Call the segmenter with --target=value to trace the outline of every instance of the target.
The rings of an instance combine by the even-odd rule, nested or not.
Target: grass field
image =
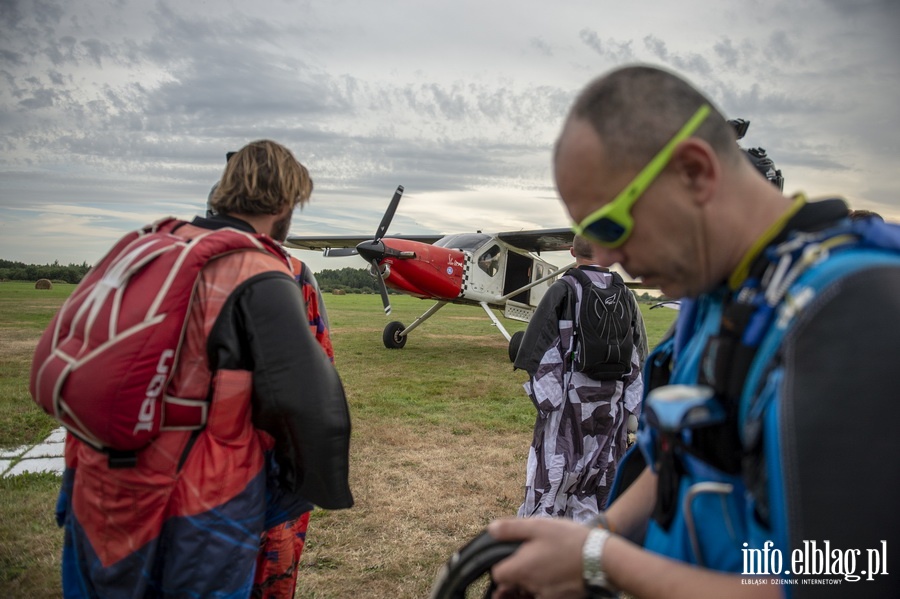
[[[507,342],[479,308],[450,305],[412,333],[404,350],[386,350],[380,335],[385,323],[378,296],[325,296],[331,322],[336,361],[350,404],[354,427],[351,448],[351,484],[357,504],[352,510],[313,513],[299,577],[298,597],[397,599],[426,597],[437,571],[450,554],[494,518],[514,515],[521,501],[526,456],[534,420],[534,410],[522,389],[526,374],[513,370],[507,356]],[[0,597],[60,597],[59,567],[62,536],[53,519],[58,479],[51,475],[29,475],[0,480]],[[27,389],[31,354],[40,334],[73,285],[55,285],[52,291],[40,291],[25,283],[0,283],[0,449],[41,441],[56,425],[33,404]],[[394,311],[390,318],[409,324],[431,304],[405,296],[391,296]],[[674,310],[642,308],[652,347],[674,319]],[[501,320],[510,332],[524,329],[524,323]]]

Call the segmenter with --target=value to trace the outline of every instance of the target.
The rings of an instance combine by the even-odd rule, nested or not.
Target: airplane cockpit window
[[[545,273],[543,267],[540,263],[536,263],[538,264],[535,264],[535,275],[534,280],[538,280],[543,277]]]
[[[492,277],[496,274],[499,268],[500,249],[498,245],[493,245],[486,251],[480,255],[477,262],[480,269]]]
[[[444,237],[433,244],[435,246],[453,249],[473,251],[482,245],[490,239],[489,235],[477,233],[466,233],[464,234],[457,234]]]

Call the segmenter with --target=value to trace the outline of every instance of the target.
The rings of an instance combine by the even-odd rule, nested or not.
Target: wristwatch
[[[608,580],[602,566],[602,559],[604,547],[611,534],[607,529],[596,527],[590,530],[583,546],[582,552],[583,562],[583,577],[589,598],[613,598],[619,596],[618,591]]]

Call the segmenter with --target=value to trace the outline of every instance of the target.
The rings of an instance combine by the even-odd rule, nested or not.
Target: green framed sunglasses
[[[631,215],[631,208],[637,200],[656,179],[668,164],[677,145],[692,135],[705,120],[711,110],[709,104],[703,104],[684,125],[618,195],[610,202],[589,215],[579,223],[572,224],[572,229],[575,233],[605,247],[614,248],[623,244],[631,234],[633,227],[633,219]]]

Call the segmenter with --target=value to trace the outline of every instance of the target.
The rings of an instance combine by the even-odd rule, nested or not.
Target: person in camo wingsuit
[[[641,364],[648,351],[643,319],[633,294],[626,289],[624,300],[632,306],[618,326],[632,328],[633,344],[630,371],[618,380],[594,380],[586,374],[575,370],[572,360],[566,357],[573,330],[572,297],[576,291],[566,282],[558,279],[543,297],[525,332],[513,366],[530,374],[525,389],[537,409],[533,441],[529,450],[526,471],[525,499],[518,512],[519,517],[567,517],[583,523],[596,516],[604,507],[618,464],[626,449],[629,420],[636,429],[643,392]],[[576,235],[571,250],[578,269],[591,273],[606,287],[621,276],[594,263],[590,242]]]

